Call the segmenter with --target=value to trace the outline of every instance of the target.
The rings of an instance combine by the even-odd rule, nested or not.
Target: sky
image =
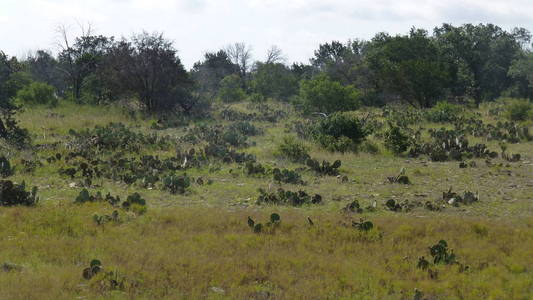
[[[444,23],[459,25],[466,23],[493,23],[508,31],[517,26],[533,31],[533,0],[395,0],[191,0],[0,0],[0,49],[10,55],[22,57],[38,49],[57,51],[57,26],[65,25],[73,36],[80,33],[80,24],[90,24],[96,34],[119,37],[127,37],[140,32],[163,32],[165,37],[173,41],[183,63],[188,68],[201,59],[206,51],[215,51],[235,42],[244,42],[251,46],[254,60],[264,60],[267,51],[273,44],[282,49],[288,62],[307,62],[319,44],[335,40],[344,42],[350,39],[371,39],[376,33],[385,31],[391,34],[406,34],[412,26],[430,30]]]

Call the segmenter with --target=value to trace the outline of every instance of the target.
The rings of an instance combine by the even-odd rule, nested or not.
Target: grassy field
[[[375,136],[368,139],[377,146],[378,153],[331,153],[306,140],[300,141],[309,147],[311,156],[320,160],[342,160],[341,176],[316,176],[314,172],[277,155],[277,145],[287,136],[295,135],[288,125],[299,117],[287,106],[274,102],[268,105],[289,114],[277,122],[252,121],[264,134],[250,137],[250,145],[238,150],[255,155],[258,162],[269,166],[299,170],[306,185],[281,184],[282,188],[323,195],[323,204],[298,207],[256,205],[259,187],[273,191],[280,185],[267,176],[245,176],[241,164],[213,162],[202,167],[187,169],[187,175],[211,180],[212,184],[193,184],[185,194],[172,194],[159,188],[148,189],[102,178],[94,179],[89,191],[117,194],[123,199],[137,191],[148,203],[147,213],[140,215],[120,210],[120,221],[99,225],[93,219],[94,215],[110,214],[117,208],[105,203],[74,204],[74,200],[82,189],[80,181],[60,174],[58,170],[67,166],[65,162],[47,163],[46,158],[58,152],[66,155],[70,129],[78,130],[120,121],[137,132],[169,135],[174,141],[186,133],[186,126],[157,130],[151,129],[155,120],[134,115],[115,107],[84,106],[61,102],[57,108],[38,107],[25,110],[19,117],[21,126],[29,130],[36,148],[31,150],[1,149],[14,165],[15,173],[10,180],[39,188],[40,201],[36,207],[0,207],[0,265],[0,298],[5,299],[417,299],[532,299],[533,293],[533,142],[508,144],[508,152],[522,154],[519,162],[508,162],[496,157],[489,164],[483,159],[474,159],[477,168],[460,168],[457,161],[434,162],[425,157],[415,159],[391,154]],[[471,191],[479,193],[479,202],[466,206],[450,206],[435,212],[418,207],[408,212],[393,212],[384,208],[388,199],[430,201],[438,201],[451,186],[455,192]],[[431,261],[429,247],[445,239],[460,264],[430,265],[429,270],[416,267],[421,256]],[[247,225],[248,217],[265,224],[273,212],[282,216],[280,225],[265,228],[262,233],[254,233]],[[100,260],[104,271],[88,281],[82,277],[82,272],[94,258]],[[374,212],[342,214],[342,208],[357,199],[363,208],[378,203]],[[397,175],[403,167],[413,184],[405,185],[387,183],[387,177]],[[160,150],[145,148],[131,155],[146,154],[170,157],[176,154],[175,148]],[[373,221],[374,228],[368,231],[355,230],[351,224],[362,219]],[[503,117],[489,116],[487,106],[477,110],[485,122],[494,123]],[[41,165],[25,173],[22,160],[41,161]],[[209,124],[231,124],[219,117],[217,106],[212,120],[198,122]],[[254,108],[244,103],[231,105],[235,111],[253,112]],[[471,141],[485,142],[490,149],[499,150],[498,142],[471,137]],[[418,127],[437,128],[449,125],[424,123]],[[195,145],[183,143],[178,145],[183,150]]]

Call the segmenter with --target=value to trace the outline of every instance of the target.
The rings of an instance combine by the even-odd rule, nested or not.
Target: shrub
[[[405,152],[408,148],[410,144],[409,137],[402,131],[400,127],[390,124],[390,129],[385,132],[384,137],[384,143],[385,147],[393,152],[393,153],[398,154]]]
[[[25,103],[38,104],[48,104],[53,106],[57,105],[57,100],[54,94],[54,88],[46,83],[38,82],[33,82],[26,86],[17,92],[16,98]]]
[[[287,158],[293,162],[303,163],[310,158],[309,153],[308,154],[309,149],[302,143],[293,137],[284,137],[283,142],[277,146],[277,150],[279,154]]]
[[[522,99],[516,99],[518,100],[513,100],[507,105],[506,109],[505,114],[507,118],[513,121],[524,121],[533,116],[533,105],[528,100]]]
[[[431,122],[452,122],[456,120],[462,111],[462,107],[458,105],[450,103],[446,101],[439,101],[436,105],[426,112],[426,119]]]
[[[352,85],[343,86],[341,83],[330,80],[326,75],[321,75],[309,80],[305,80],[301,82],[300,91],[299,95],[306,111],[309,112],[315,111],[325,113],[330,113],[338,111],[348,111],[357,109],[360,105],[360,92]]]
[[[234,75],[230,75],[223,78],[220,83],[220,88],[218,92],[218,96],[222,101],[227,103],[230,102],[237,102],[242,100],[247,96],[241,87],[242,86],[240,77],[235,74]]]
[[[351,113],[345,112],[339,112],[333,114],[328,117],[321,120],[313,130],[313,138],[323,147],[331,151],[336,151],[345,152],[349,150],[356,151],[358,146],[362,143],[368,134],[361,121]]]
[[[33,206],[40,200],[37,196],[37,187],[33,187],[32,192],[27,192],[25,189],[25,183],[23,182],[20,184],[16,184],[9,180],[0,180],[0,206],[13,206],[20,205],[29,206]]]

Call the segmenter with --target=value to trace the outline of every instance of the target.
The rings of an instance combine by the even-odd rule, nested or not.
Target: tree
[[[244,43],[233,43],[235,44],[228,45],[225,50],[228,56],[232,63],[238,66],[239,74],[242,80],[243,88],[245,87],[245,80],[247,79],[248,73],[251,67],[252,51],[251,47],[248,46]]]
[[[0,138],[20,146],[25,145],[28,140],[28,136],[27,131],[22,129],[18,126],[14,116],[18,109],[18,107],[13,104],[12,100],[13,98],[21,87],[21,85],[16,77],[14,79],[14,74],[20,73],[21,66],[15,58],[8,59],[4,52],[0,51]]]
[[[515,87],[517,95],[515,96],[533,99],[533,52],[527,52],[521,57],[513,62],[509,69],[508,74],[515,82]]]
[[[447,24],[441,26],[434,29],[434,35],[440,50],[444,56],[454,67],[452,71],[452,77],[454,81],[451,85],[455,95],[466,94],[474,98],[478,104],[483,100],[490,100],[496,98],[513,84],[512,78],[508,75],[508,71],[513,61],[519,58],[523,44],[531,39],[528,31],[522,28],[518,28],[509,33],[499,27],[492,24],[481,24],[477,25],[467,24],[457,27]]]
[[[59,94],[63,95],[65,91],[66,85],[65,81],[62,78],[61,73],[59,69],[58,62],[52,55],[49,51],[43,50],[39,50],[30,55],[25,62],[28,66],[28,70],[31,75],[33,80],[43,82],[48,84],[54,87]]]
[[[207,52],[204,56],[204,61],[195,63],[191,72],[192,79],[196,82],[199,93],[211,99],[217,92],[220,87],[220,83],[223,78],[232,74],[237,74],[239,70],[238,66],[231,62],[227,54],[224,50],[220,50],[217,52]]]
[[[273,45],[267,50],[267,54],[266,59],[264,63],[267,64],[271,64],[282,63],[286,60],[281,49],[275,45]]]
[[[82,36],[76,37],[72,45],[69,39],[67,29],[61,26],[58,30],[62,37],[61,50],[58,56],[59,68],[62,72],[69,83],[72,90],[72,96],[76,101],[80,101],[82,88],[84,81],[87,77],[95,72],[102,62],[103,58],[113,41],[113,37],[109,38],[101,35],[93,35],[90,26],[86,31],[82,26]]]
[[[123,40],[114,44],[109,53],[109,62],[114,71],[114,75],[124,93],[134,93],[149,112],[159,112],[173,109],[177,107],[188,113],[194,105],[194,99],[189,95],[192,87],[192,82],[184,68],[171,41],[165,39],[161,33],[155,33],[151,34],[144,32],[132,37],[131,41]]]
[[[297,85],[298,81],[295,75],[284,64],[278,63],[257,63],[255,71],[252,76],[251,87],[253,91],[258,93],[265,97],[269,97],[284,100],[297,93]]]
[[[224,102],[235,102],[240,101],[244,99],[246,95],[242,88],[241,79],[238,75],[234,74],[225,77],[220,83],[220,88],[218,92],[218,98]]]
[[[348,111],[357,109],[360,104],[360,93],[356,88],[350,85],[344,86],[339,82],[330,80],[326,75],[322,74],[310,80],[302,80],[300,87],[300,97],[302,100],[306,111],[311,112],[329,113],[339,111]]]
[[[439,98],[443,96],[449,80],[449,65],[441,59],[438,48],[428,36],[425,30],[417,30],[413,28],[409,35],[399,35],[392,37],[387,34],[377,34],[373,39],[369,51],[368,57],[370,68],[375,72],[379,88],[399,96],[403,100],[415,106],[428,107],[432,106]]]

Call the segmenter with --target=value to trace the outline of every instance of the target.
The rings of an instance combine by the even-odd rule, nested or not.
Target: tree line
[[[531,34],[524,27],[507,31],[493,24],[467,24],[460,26],[444,24],[431,32],[413,27],[408,34],[391,35],[386,33],[378,33],[370,40],[331,41],[320,45],[308,63],[287,64],[281,50],[273,46],[261,61],[253,60],[251,47],[243,43],[235,43],[217,51],[209,52],[188,71],[184,67],[173,44],[160,33],[141,33],[122,39],[94,34],[88,29],[73,40],[69,40],[66,30],[62,30],[61,50],[54,56],[50,51],[40,50],[22,60],[8,56],[0,51],[0,138],[12,134],[17,122],[12,118],[18,102],[29,103],[53,103],[60,97],[79,103],[103,104],[135,99],[144,110],[152,113],[174,111],[186,114],[201,113],[212,101],[232,102],[246,99],[259,102],[268,99],[291,102],[305,111],[330,112],[355,109],[361,105],[381,106],[394,101],[401,101],[417,107],[431,107],[439,100],[470,101],[476,104],[503,96],[533,99],[533,53],[531,49]]]

